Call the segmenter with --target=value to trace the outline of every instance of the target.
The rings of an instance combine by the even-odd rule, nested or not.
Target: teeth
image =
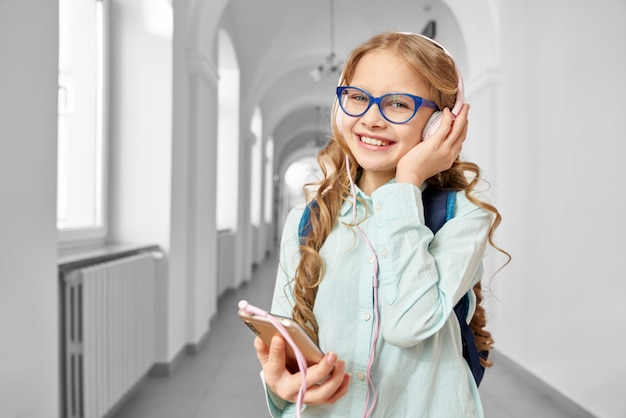
[[[361,141],[367,144],[379,146],[383,146],[384,144],[384,142],[380,140],[367,137],[361,137]]]

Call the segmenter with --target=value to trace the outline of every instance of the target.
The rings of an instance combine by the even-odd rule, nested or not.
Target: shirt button
[[[381,253],[381,255],[383,258],[387,258],[388,256],[388,251],[385,249],[383,249]]]
[[[368,259],[370,260],[368,260],[370,264],[374,263],[375,261],[375,256],[373,255]]]
[[[362,319],[366,321],[369,321],[371,317],[369,313],[365,312],[363,312],[362,315]]]
[[[358,379],[362,381],[366,379],[365,373],[361,372],[360,371],[357,375]]]
[[[377,212],[380,212],[382,210],[383,206],[384,205],[380,202],[378,202],[375,207]]]

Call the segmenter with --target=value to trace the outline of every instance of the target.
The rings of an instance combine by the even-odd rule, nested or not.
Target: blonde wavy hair
[[[301,324],[314,341],[318,341],[318,325],[313,312],[318,287],[324,276],[324,263],[319,252],[337,219],[343,202],[350,194],[350,183],[346,169],[346,154],[350,161],[349,165],[352,178],[356,178],[359,165],[350,152],[337,126],[333,122],[331,141],[318,153],[318,160],[323,176],[319,182],[305,185],[305,189],[313,185],[315,190],[307,199],[315,199],[318,205],[311,205],[311,231],[300,246],[301,256],[295,275],[293,293],[295,300],[291,316]],[[433,42],[413,34],[387,32],[376,35],[351,52],[338,85],[349,85],[359,62],[368,52],[380,50],[394,50],[430,87],[429,98],[441,108],[453,108],[458,88],[457,70],[453,59]],[[488,237],[489,243],[510,258],[508,254],[493,243],[493,235],[501,220],[501,215],[495,207],[474,197],[472,192],[480,180],[480,168],[474,163],[457,159],[449,169],[428,179],[427,184],[441,189],[463,191],[471,202],[491,212],[495,215]],[[477,307],[470,324],[479,351],[490,351],[494,342],[490,332],[485,329],[486,313],[481,303],[483,299],[482,289],[480,281],[473,288],[477,301]],[[336,99],[333,108],[333,121],[339,111]],[[489,367],[491,362],[481,358],[482,365]]]

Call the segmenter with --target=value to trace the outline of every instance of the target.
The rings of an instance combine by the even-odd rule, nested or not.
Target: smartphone
[[[275,317],[287,331],[303,355],[306,361],[308,366],[316,364],[320,362],[324,355],[320,349],[299,324],[290,318],[275,315],[271,315]],[[263,340],[269,346],[274,335],[282,335],[270,320],[262,316],[251,314],[239,308],[238,315],[245,325]],[[294,352],[289,343],[286,343],[286,364],[287,368],[290,372],[295,373],[299,371],[297,361]]]

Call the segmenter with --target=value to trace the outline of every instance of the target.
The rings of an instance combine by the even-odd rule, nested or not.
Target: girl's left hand
[[[307,388],[303,403],[309,405],[330,404],[335,402],[347,393],[351,376],[345,371],[345,361],[339,360],[336,354],[329,351],[319,363],[308,367],[306,372]],[[254,344],[258,358],[262,366],[266,385],[280,398],[296,404],[302,380],[301,372],[293,373],[289,372],[285,365],[285,352],[286,344],[283,338],[279,336],[274,336],[269,347],[259,337],[255,337]]]
[[[423,184],[425,180],[437,174],[450,168],[459,155],[467,133],[468,121],[467,117],[470,105],[465,103],[455,119],[448,108],[443,109],[443,118],[440,126],[434,134],[425,141],[421,142],[404,155],[398,163],[396,173],[396,182],[412,183],[419,187]]]

